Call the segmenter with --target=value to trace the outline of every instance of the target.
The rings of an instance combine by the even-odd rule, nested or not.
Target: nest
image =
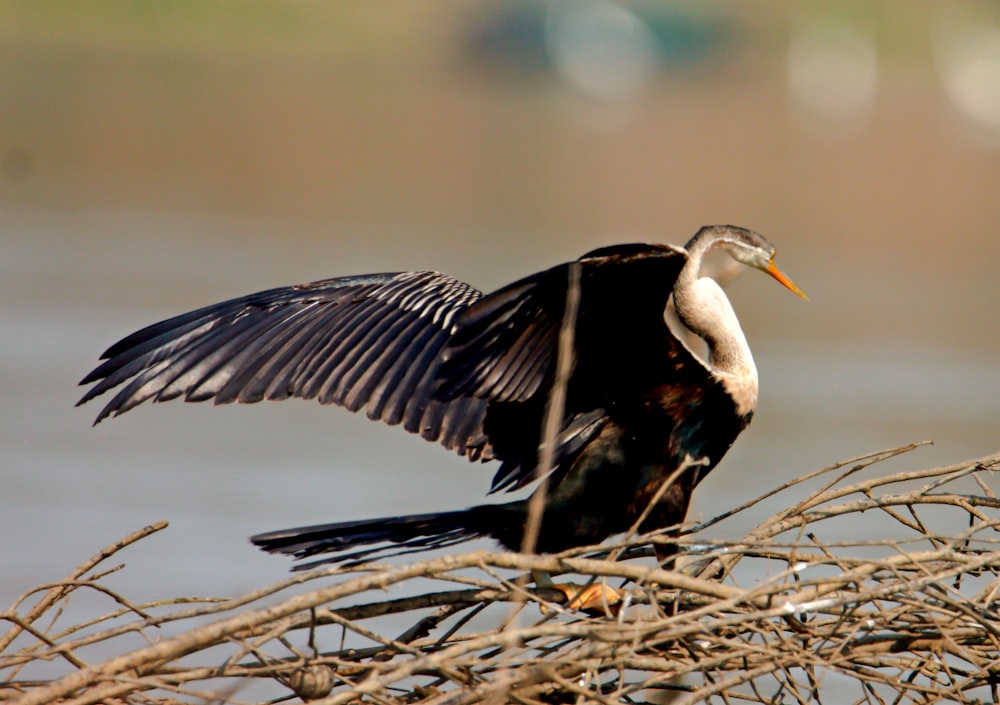
[[[311,570],[238,598],[213,600],[188,598],[145,604],[115,593],[103,584],[108,558],[166,526],[152,525],[103,550],[59,582],[35,588],[0,616],[10,626],[0,637],[0,700],[26,705],[48,703],[272,702],[303,699],[326,703],[461,705],[482,702],[717,703],[892,702],[997,702],[1000,665],[1000,503],[988,480],[1000,465],[1000,454],[946,467],[879,475],[868,467],[920,445],[914,444],[837,464],[802,477],[701,525],[685,527],[679,538],[662,534],[631,537],[615,545],[544,556],[479,551],[434,557],[405,565],[368,565]],[[592,615],[566,609],[562,592],[531,587],[524,574],[535,569],[624,586],[624,604]],[[739,539],[714,541],[703,538],[725,527],[725,520],[775,498],[793,502]],[[98,592],[106,603],[106,613],[69,625],[68,599],[81,591]],[[670,571],[655,566],[649,544],[679,542],[683,559]],[[877,531],[863,528],[875,518]]]

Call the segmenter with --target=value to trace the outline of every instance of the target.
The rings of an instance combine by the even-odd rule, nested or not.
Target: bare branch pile
[[[37,587],[0,615],[0,700],[24,705],[70,703],[268,702],[305,699],[325,703],[463,705],[486,701],[528,703],[583,702],[614,703],[997,702],[1000,676],[1000,500],[993,491],[1000,454],[945,467],[869,477],[869,466],[914,448],[917,444],[846,461],[803,477],[674,538],[658,535],[631,538],[617,545],[547,556],[478,552],[441,556],[402,566],[370,565],[313,570],[238,598],[215,600],[184,598],[153,604],[135,603],[105,587],[106,562],[121,549],[165,527],[152,525],[105,549],[60,582]],[[568,611],[558,590],[523,588],[522,574],[534,569],[623,585],[625,603],[596,616]],[[709,539],[729,518],[781,493],[796,500],[740,539]],[[110,606],[104,615],[71,625],[67,600],[82,590],[99,592]],[[684,557],[674,571],[657,568],[647,547],[656,541],[681,543]]]

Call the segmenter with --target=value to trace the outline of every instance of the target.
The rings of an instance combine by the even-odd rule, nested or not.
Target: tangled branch
[[[433,557],[413,564],[323,568],[298,575],[234,599],[181,598],[155,603],[136,603],[105,586],[106,562],[122,549],[166,527],[164,522],[147,527],[104,549],[61,581],[33,589],[0,615],[9,628],[0,635],[0,700],[21,705],[107,703],[161,704],[194,700],[256,702],[292,698],[337,705],[346,703],[456,705],[490,702],[544,703],[563,702],[629,703],[655,700],[670,692],[673,703],[841,701],[823,693],[850,690],[853,702],[997,702],[1000,671],[1000,500],[989,486],[1000,466],[1000,454],[944,467],[868,477],[867,468],[921,445],[915,444],[846,461],[803,476],[675,537],[657,533],[548,557],[483,551]],[[621,583],[627,596],[619,611],[590,615],[566,610],[560,590],[529,588],[523,574],[533,569]],[[738,539],[708,539],[731,518],[778,494],[792,498],[790,505]],[[67,600],[79,591],[93,591],[110,605],[105,614],[71,625]],[[654,564],[649,544],[679,542],[682,559],[668,570]],[[244,688],[248,683],[269,684],[259,696]]]

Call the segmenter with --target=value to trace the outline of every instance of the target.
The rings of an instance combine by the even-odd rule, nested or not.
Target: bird
[[[532,497],[542,500],[534,551],[547,554],[597,544],[616,534],[678,527],[683,522],[694,488],[719,462],[756,412],[759,374],[732,305],[719,284],[699,272],[705,254],[718,248],[740,264],[763,271],[805,300],[805,294],[774,264],[775,248],[762,234],[730,224],[701,227],[683,247],[666,244],[618,244],[597,249],[486,294],[452,277],[429,270],[340,277],[263,291],[201,308],[143,328],[112,345],[79,384],[90,385],[79,405],[120,386],[93,423],[124,413],[142,403],[172,400],[254,403],[299,398],[337,405],[423,437],[474,462],[499,462],[489,494],[537,485],[527,498],[448,511],[311,525],[257,534],[250,541],[265,551],[293,556],[301,569],[329,563],[353,564],[490,537],[514,552],[523,548]],[[559,381],[559,340],[571,288],[577,293],[568,371]],[[704,361],[672,332],[664,316],[669,305],[687,328],[708,346]],[[558,383],[564,398],[548,437],[543,434],[548,403]],[[656,552],[665,561],[674,548]]]

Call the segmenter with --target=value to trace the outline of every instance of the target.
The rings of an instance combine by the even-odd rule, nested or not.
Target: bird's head
[[[704,251],[716,247],[722,249],[739,262],[766,273],[804,300],[808,300],[808,296],[787,277],[777,266],[774,261],[776,249],[763,235],[748,229],[730,225],[719,225],[702,227],[688,245],[687,249],[691,251],[693,245]]]

